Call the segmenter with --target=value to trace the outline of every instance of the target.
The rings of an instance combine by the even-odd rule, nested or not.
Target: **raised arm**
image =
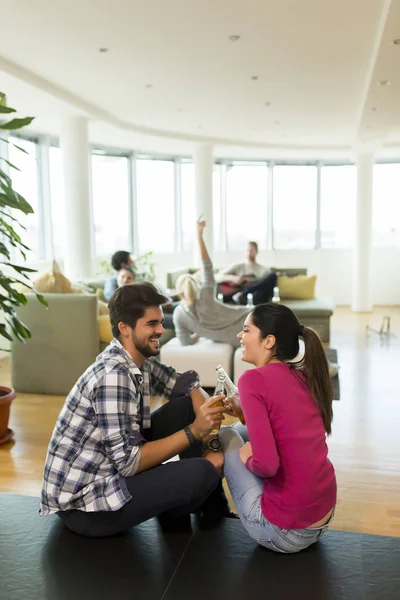
[[[197,223],[197,232],[200,251],[201,259],[202,261],[206,261],[210,259],[208,251],[205,242],[204,243],[203,233],[206,226],[206,222],[203,220],[199,220]]]
[[[216,283],[214,275],[213,266],[212,262],[210,258],[203,236],[204,229],[206,226],[206,222],[203,220],[199,220],[197,223],[197,229],[198,239],[202,264],[202,268],[201,272],[202,276],[201,287],[204,289],[209,287],[210,293],[212,290],[212,298],[215,294],[215,289]]]

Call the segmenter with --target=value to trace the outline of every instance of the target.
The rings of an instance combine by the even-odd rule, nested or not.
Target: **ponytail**
[[[320,411],[323,421],[326,433],[331,435],[331,425],[333,417],[332,400],[333,402],[333,391],[329,371],[328,363],[323,346],[317,334],[311,329],[303,326],[301,334],[304,340],[305,348],[304,356],[302,363],[311,393]]]
[[[183,274],[178,277],[176,284],[176,291],[182,300],[187,306],[192,307],[195,303],[199,287],[195,279],[189,274]]]

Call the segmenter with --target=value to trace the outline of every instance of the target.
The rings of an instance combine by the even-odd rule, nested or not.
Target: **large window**
[[[195,184],[194,163],[181,163],[181,211],[182,233],[182,247],[185,252],[193,250],[195,241],[195,224],[196,220],[200,215],[195,215]],[[214,165],[213,172],[213,218],[214,244],[216,249],[220,247],[220,228],[221,194],[220,171],[220,165]]]
[[[400,163],[392,164],[375,164],[374,169],[373,194],[373,244],[378,247],[400,247]]]
[[[26,215],[19,211],[12,211],[12,215],[16,218],[22,227],[16,226],[16,230],[21,236],[23,243],[30,248],[30,252],[26,252],[28,260],[35,260],[39,258],[39,221],[38,212],[39,208],[38,185],[38,177],[36,151],[36,144],[30,140],[9,137],[9,159],[12,164],[18,167],[19,171],[15,169],[10,168],[10,175],[12,179],[14,189],[24,197],[31,204],[34,213]],[[13,145],[14,143],[25,150],[26,154]],[[19,255],[15,259],[20,260]]]
[[[273,171],[273,210],[274,244],[275,249],[311,249],[315,247],[316,239],[317,182],[317,167],[302,165],[276,165]]]
[[[130,200],[129,187],[128,158],[104,155],[92,155],[92,185],[94,232],[95,250],[96,256],[109,256],[118,250],[124,250],[131,251],[130,231],[129,220],[130,215],[129,204]]]
[[[137,209],[139,248],[141,253],[150,250],[157,252],[174,252],[174,165],[173,161],[138,159],[136,167],[137,181]]]
[[[340,166],[323,166],[321,169],[321,214],[320,218],[321,240],[321,248],[348,248],[353,246],[354,238],[356,193],[356,169],[354,165],[344,165]]]
[[[227,166],[226,183],[226,221],[228,250],[243,250],[248,240],[254,240],[258,242],[260,249],[266,248],[267,238],[267,188],[268,170],[266,164],[254,165],[237,165]]]
[[[64,233],[64,185],[63,178],[62,157],[60,148],[51,146],[49,150],[49,168],[50,186],[51,206],[52,228],[53,250],[53,258],[60,259],[63,255]]]

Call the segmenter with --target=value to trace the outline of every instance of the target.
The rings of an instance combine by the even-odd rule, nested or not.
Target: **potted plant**
[[[12,342],[14,339],[24,342],[31,337],[31,332],[18,317],[15,308],[27,304],[27,298],[16,286],[22,284],[34,292],[41,303],[47,307],[46,300],[32,288],[28,274],[36,271],[14,263],[11,256],[11,247],[25,261],[28,248],[23,242],[20,234],[16,231],[15,226],[18,221],[18,211],[27,214],[33,213],[32,207],[21,195],[14,190],[11,175],[13,169],[20,170],[4,157],[0,156],[0,308],[2,317],[5,321],[0,323],[0,336]],[[15,391],[5,386],[0,386],[0,445],[11,439],[13,432],[8,426],[11,403],[15,397]],[[32,122],[33,117],[9,119],[8,115],[16,112],[14,108],[7,107],[5,94],[0,91],[0,129],[6,132],[18,130]],[[5,137],[0,137],[3,143],[10,144],[9,140]],[[22,152],[26,151],[15,145]],[[20,223],[19,228],[25,229]]]

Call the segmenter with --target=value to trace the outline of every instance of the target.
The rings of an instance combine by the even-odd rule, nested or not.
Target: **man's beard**
[[[134,331],[132,331],[132,341],[135,347],[145,358],[149,358],[153,356],[158,356],[160,353],[160,348],[158,347],[157,349],[150,345],[150,341],[146,344],[135,335]],[[159,340],[160,336],[152,336],[152,339],[156,339]]]

